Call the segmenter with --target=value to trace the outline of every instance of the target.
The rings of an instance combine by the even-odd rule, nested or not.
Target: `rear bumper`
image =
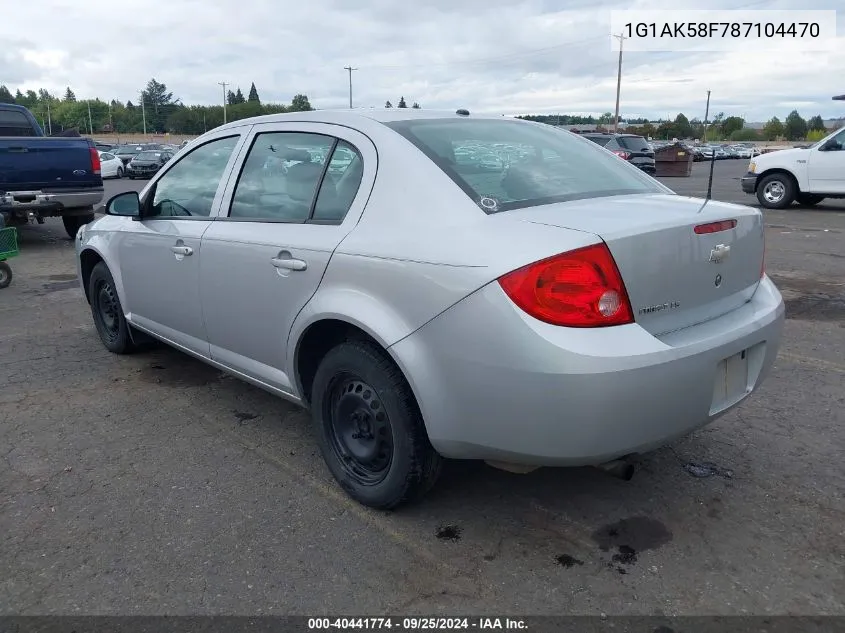
[[[0,195],[0,211],[13,213],[18,212],[36,212],[44,217],[77,215],[87,213],[102,201],[104,193],[103,186],[81,190],[58,192],[26,191],[7,192]]]
[[[717,419],[761,385],[777,355],[784,318],[784,304],[776,287],[766,277],[749,303],[717,319],[657,339],[637,324],[592,330],[575,330],[547,325],[525,315],[509,301],[497,284],[493,282],[390,348],[416,393],[433,446],[446,457],[505,461],[542,466],[593,465],[628,454],[649,451]],[[740,391],[717,395],[715,389],[721,361],[747,350],[747,378]]]
[[[741,183],[742,191],[747,194],[754,194],[756,190],[757,175],[748,173],[741,178]]]

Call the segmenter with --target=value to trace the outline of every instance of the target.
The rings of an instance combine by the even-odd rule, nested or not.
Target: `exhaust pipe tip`
[[[628,460],[623,458],[604,463],[596,466],[601,470],[616,478],[626,481],[630,481],[634,476],[636,469],[635,465]]]

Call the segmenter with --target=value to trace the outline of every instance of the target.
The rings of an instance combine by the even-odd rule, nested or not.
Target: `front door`
[[[119,236],[118,253],[127,303],[126,310],[131,323],[156,334],[189,351],[208,357],[208,345],[203,322],[199,290],[199,279],[202,236],[211,225],[213,212],[225,185],[223,177],[241,139],[237,129],[226,136],[211,140],[197,147],[182,157],[153,182],[141,196],[142,217]]]
[[[845,130],[842,130],[825,144],[826,150],[817,149],[810,152],[809,167],[808,171],[811,191],[817,193],[845,194]]]
[[[317,290],[332,254],[360,216],[367,195],[359,192],[371,190],[375,167],[375,150],[368,138],[347,128],[326,124],[282,123],[255,125],[251,134],[238,178],[231,178],[217,219],[202,238],[201,297],[212,358],[254,380],[284,392],[293,393],[292,380],[285,365],[288,336],[295,318]]]

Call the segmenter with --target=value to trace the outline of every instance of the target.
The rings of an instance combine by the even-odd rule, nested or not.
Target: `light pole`
[[[143,133],[146,137],[147,131],[146,127],[145,110],[145,106],[144,102],[145,100],[143,91],[141,91],[140,95],[142,111],[143,129]]]
[[[352,72],[358,69],[348,66],[343,68],[348,71],[349,77],[349,108],[351,109],[353,108],[352,95]]]
[[[619,115],[620,97],[621,87],[622,65],[623,43],[626,38],[623,33],[619,35],[612,36],[619,40],[620,47],[618,61],[618,74],[617,81],[616,102],[614,124],[614,133],[618,133]]]
[[[226,110],[227,100],[226,88],[229,84],[226,82],[218,82],[218,85],[222,86],[223,98],[223,123],[225,124],[227,121],[227,114]]]

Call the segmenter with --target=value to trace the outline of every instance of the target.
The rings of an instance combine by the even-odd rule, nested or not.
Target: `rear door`
[[[358,222],[376,175],[376,149],[366,136],[342,126],[312,123],[268,123],[254,126],[238,168],[228,184],[218,218],[203,236],[200,292],[212,358],[254,380],[289,393],[294,390],[285,366],[288,338],[294,319],[315,293],[335,248]]]

